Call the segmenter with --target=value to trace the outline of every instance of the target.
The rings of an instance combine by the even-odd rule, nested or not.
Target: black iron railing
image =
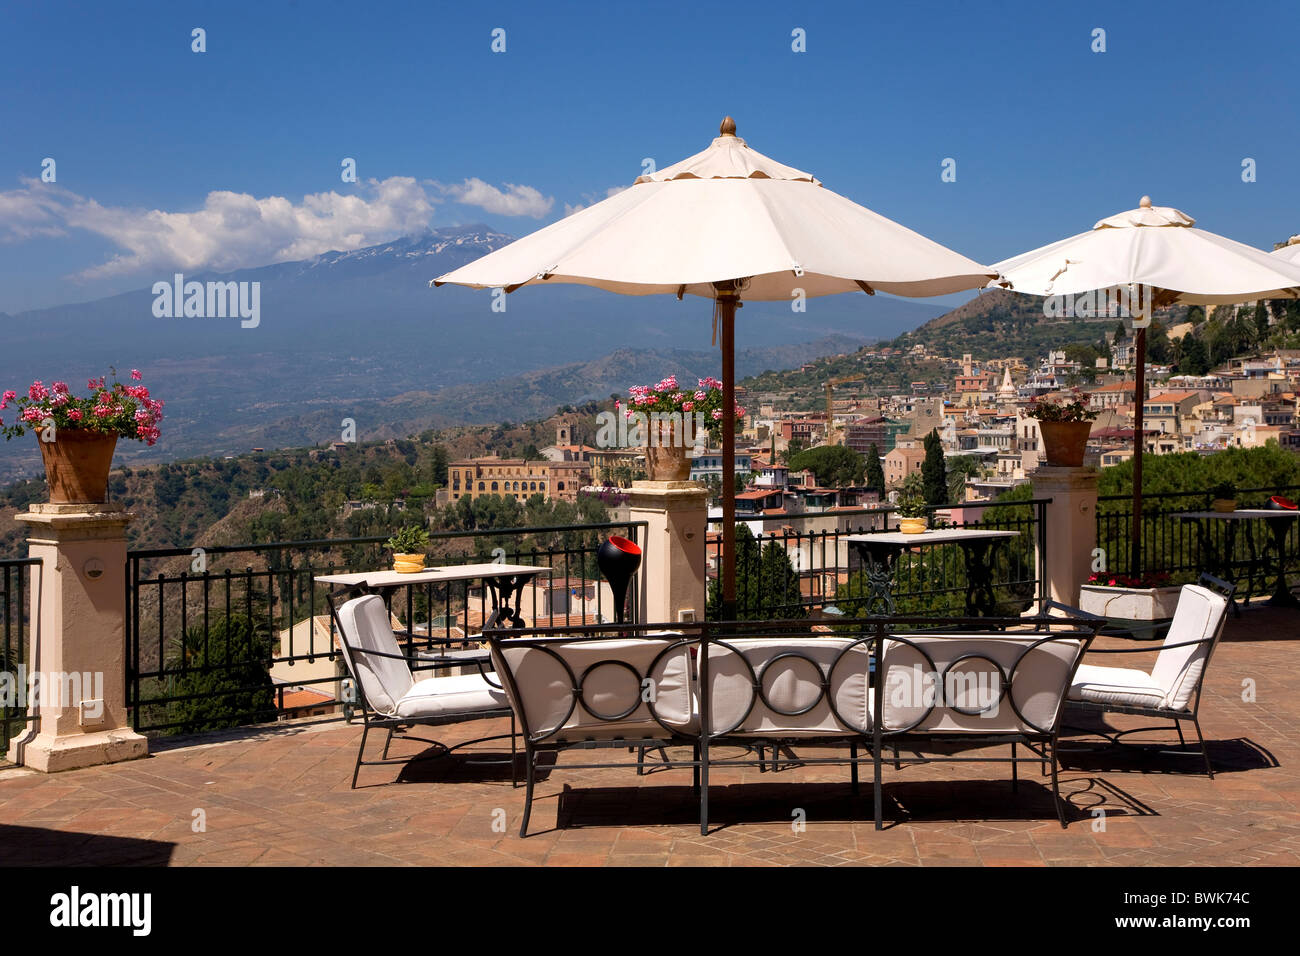
[[[33,666],[30,575],[32,568],[42,564],[39,558],[0,559],[0,575],[3,581],[3,590],[0,594],[0,680],[3,684],[0,688],[0,760],[4,755],[11,739],[22,734],[28,723],[35,719],[33,702],[28,700],[29,680]]]
[[[846,540],[849,536],[896,530],[892,504],[877,508],[778,515],[737,516],[737,523],[751,529],[748,538],[738,527],[736,616],[742,619],[799,617],[819,612],[830,606],[847,615],[857,615],[870,600],[859,556]],[[1005,503],[975,502],[930,507],[930,527],[984,528],[1017,532],[1017,536],[990,548],[988,555],[997,608],[1003,613],[1018,614],[1046,597],[1045,548],[1045,508],[1051,499],[1030,499]],[[895,564],[893,595],[899,614],[964,614],[969,581],[964,550],[957,544],[944,544],[905,551]],[[719,619],[716,572],[720,565],[720,536],[712,533],[708,546],[710,585],[709,617]],[[945,515],[954,511],[964,516],[955,521]]]
[[[1214,495],[1208,491],[1144,494],[1142,513],[1142,570],[1144,575],[1169,574],[1171,584],[1193,583],[1206,570],[1234,581],[1237,599],[1270,593],[1276,579],[1272,537],[1262,520],[1234,521],[1185,519],[1180,514],[1210,510]],[[1131,574],[1132,496],[1110,495],[1098,497],[1096,573],[1105,577]],[[1300,486],[1289,486],[1237,490],[1237,508],[1262,508],[1270,496],[1283,495],[1293,498],[1300,494]],[[1281,557],[1285,571],[1300,572],[1300,521],[1294,521],[1287,532]]]
[[[138,731],[195,732],[292,716],[347,698],[345,675],[337,649],[324,586],[314,582],[319,575],[386,568],[391,562],[379,536],[204,548],[136,550],[128,552],[126,590],[126,684],[132,726]],[[552,571],[523,592],[523,616],[540,626],[589,624],[613,619],[613,609],[596,565],[595,552],[603,538],[615,533],[643,544],[645,521],[431,534],[430,565],[500,562],[544,566]],[[451,582],[402,587],[390,602],[409,657],[431,646],[455,648],[469,645],[491,612],[490,596],[479,583]],[[324,695],[285,707],[285,687],[316,689]],[[628,602],[634,610],[638,599],[634,580]]]

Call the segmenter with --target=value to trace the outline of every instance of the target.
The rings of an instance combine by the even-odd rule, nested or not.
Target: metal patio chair
[[[1079,665],[1067,702],[1067,715],[1116,713],[1172,720],[1182,747],[1188,746],[1180,723],[1190,720],[1196,732],[1207,775],[1213,780],[1214,772],[1199,724],[1198,713],[1206,671],[1224,627],[1235,586],[1204,573],[1198,585],[1184,585],[1170,627],[1151,671],[1086,664]],[[1148,725],[1127,730],[1108,732],[1091,728],[1072,728],[1105,737],[1110,747],[1118,747],[1122,736],[1154,729],[1161,725]],[[1133,648],[1092,649],[1093,654],[1150,653],[1158,648],[1148,646]],[[1161,752],[1195,755],[1195,750]],[[1073,752],[1086,752],[1091,748],[1070,748]]]
[[[416,679],[395,637],[383,599],[377,595],[367,595],[345,602],[336,612],[344,660],[356,688],[363,719],[363,729],[351,786],[355,788],[361,766],[406,763],[426,757],[391,760],[387,759],[394,731],[417,725],[437,726],[479,719],[511,717],[511,734],[476,738],[450,747],[436,740],[402,733],[400,739],[422,741],[440,748],[432,757],[442,757],[463,746],[510,737],[512,783],[517,784],[514,713],[501,686],[490,679],[480,663],[479,673]],[[388,730],[381,760],[363,760],[368,733],[374,727]],[[505,762],[482,760],[484,764]]]

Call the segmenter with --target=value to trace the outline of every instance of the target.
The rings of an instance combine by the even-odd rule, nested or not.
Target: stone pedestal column
[[[37,504],[16,519],[30,526],[29,555],[41,559],[38,586],[33,587],[32,633],[29,673],[37,674],[35,726],[11,743],[8,759],[38,771],[53,772],[147,756],[147,739],[128,728],[125,687],[125,527],[134,516],[111,503],[85,505]]]
[[[1097,546],[1096,523],[1098,477],[1096,471],[1088,468],[1040,466],[1032,477],[1034,498],[1052,498],[1045,510],[1046,534],[1046,570],[1049,598],[1071,606],[1078,606],[1081,586],[1092,572],[1093,552]]]
[[[686,611],[693,620],[702,620],[705,614],[706,582],[707,489],[697,483],[688,481],[634,481],[628,501],[630,521],[647,521],[637,607],[638,620],[647,623],[678,622]]]

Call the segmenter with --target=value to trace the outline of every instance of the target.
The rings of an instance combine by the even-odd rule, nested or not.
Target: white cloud
[[[540,218],[548,213],[554,204],[554,197],[545,197],[534,187],[506,183],[503,191],[475,177],[470,177],[461,184],[439,185],[446,198],[461,204],[481,207],[488,212],[501,215]]]
[[[57,236],[65,234],[58,211],[60,206],[60,195],[66,192],[53,185],[42,184],[38,180],[23,178],[24,188],[7,192],[0,192],[0,242],[15,242],[40,237]]]
[[[239,268],[306,258],[332,250],[345,251],[385,242],[426,228],[438,203],[449,199],[502,215],[542,217],[555,202],[530,186],[506,184],[504,192],[474,177],[457,186],[446,186],[403,176],[361,183],[355,193],[322,192],[304,196],[298,204],[282,196],[259,197],[230,191],[210,191],[200,209],[186,212],[107,206],[54,184],[23,178],[21,188],[0,193],[0,242],[17,242],[81,230],[104,236],[122,250],[108,261],[80,271],[75,278],[91,280],[162,269],[230,271]]]

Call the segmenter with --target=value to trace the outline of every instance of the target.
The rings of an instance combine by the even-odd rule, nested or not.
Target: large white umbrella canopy
[[[548,282],[578,283],[631,295],[664,293],[697,295],[715,300],[714,319],[720,322],[725,408],[734,402],[734,316],[739,300],[787,300],[856,291],[881,291],[904,296],[934,296],[984,286],[995,272],[825,188],[813,175],[763,156],[735,135],[735,122],[727,117],[709,148],[676,164],[638,178],[628,189],[434,280],[435,286],[447,283],[512,291],[524,285]],[[723,480],[723,614],[734,608],[734,488]],[[723,474],[734,470],[734,435],[729,427],[723,433]]]
[[[994,267],[1015,292],[1045,296],[1066,296],[1116,287],[1131,292],[1132,312],[1176,304],[1227,304],[1300,295],[1300,265],[1196,227],[1194,219],[1177,209],[1153,205],[1149,197],[1143,197],[1138,208],[1101,219],[1091,230],[999,262]],[[1145,322],[1137,326],[1137,371],[1134,440],[1134,500],[1130,573],[1139,574],[1141,567],[1141,479],[1145,349]]]
[[[1273,251],[1270,255],[1274,258],[1287,262],[1300,265],[1300,235],[1296,235],[1291,237],[1287,244],[1281,248]]]
[[[1143,285],[1155,290],[1158,304],[1228,304],[1260,299],[1294,297],[1300,287],[1300,269],[1255,248],[1195,227],[1195,220],[1175,208],[1154,206],[1145,196],[1138,208],[1099,220],[1091,230],[1005,260],[994,266],[1017,292],[1046,296],[1068,295],[1114,287]]]
[[[734,123],[724,122],[721,134],[705,150],[678,163],[637,179],[632,187],[434,280],[478,288],[514,288],[543,281],[585,284],[629,295],[668,293],[716,297],[714,282],[743,279],[742,298],[749,300],[790,300],[798,288],[808,297],[858,291],[864,288],[905,296],[935,296],[982,286],[994,275],[993,271],[829,190],[809,173],[783,165],[751,148],[734,133]]]

